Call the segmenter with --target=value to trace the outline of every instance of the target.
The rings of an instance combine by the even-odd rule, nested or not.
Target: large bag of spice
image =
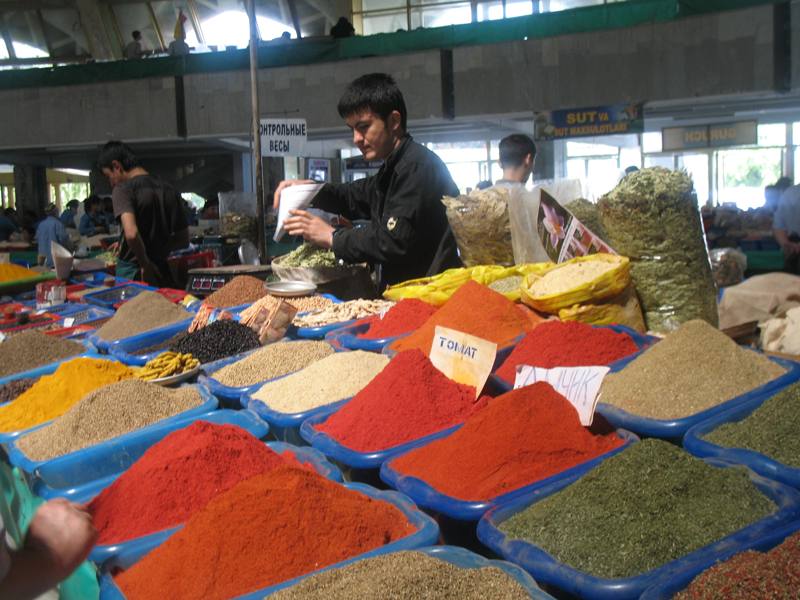
[[[715,287],[699,210],[690,177],[683,171],[671,171],[658,166],[629,174],[609,193],[600,200],[598,207],[608,241],[619,253],[631,259],[631,276],[643,308],[648,329],[663,332],[674,330],[682,323],[699,317],[715,326],[718,322]]]
[[[508,188],[497,186],[482,190],[474,190],[469,194],[456,197],[445,197],[441,200],[446,209],[446,214],[457,244],[462,262],[468,267],[490,264],[509,266],[514,265],[514,258],[508,209],[509,193]]]

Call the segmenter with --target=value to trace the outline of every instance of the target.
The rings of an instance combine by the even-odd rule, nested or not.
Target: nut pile
[[[389,301],[381,300],[362,300],[344,302],[339,304],[332,304],[325,309],[297,316],[292,323],[298,327],[318,327],[341,322],[363,318],[377,314],[392,307],[394,303]]]

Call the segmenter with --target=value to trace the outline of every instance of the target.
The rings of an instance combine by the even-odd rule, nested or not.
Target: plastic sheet
[[[127,445],[146,443],[148,447],[164,436],[174,424],[189,416],[197,416],[217,408],[219,402],[204,386],[197,386],[202,398],[202,403],[198,406],[143,428],[89,447],[61,456],[47,460],[37,461],[28,458],[18,447],[16,441],[6,446],[9,462],[27,473],[37,476],[47,484],[54,487],[67,487],[87,482],[102,476],[99,472],[107,465],[127,460]]]
[[[439,537],[439,527],[433,519],[419,510],[406,496],[393,491],[380,491],[370,486],[359,483],[344,483],[345,487],[376,499],[386,501],[399,509],[413,525],[417,526],[417,531],[406,537],[357,556],[353,559],[360,559],[384,554],[395,551],[408,550],[413,550],[434,544]],[[332,568],[336,568],[343,565],[348,561],[343,561],[300,577],[240,596],[238,600],[260,600],[267,595],[294,584],[308,576]],[[101,600],[119,600],[125,597],[114,583],[110,575],[106,574],[101,578]],[[129,556],[121,557],[104,567],[118,567],[124,569],[129,568],[144,554],[137,556]],[[207,567],[212,568],[212,564]]]
[[[742,448],[720,446],[704,439],[705,436],[724,424],[741,421],[747,417],[770,397],[764,396],[759,398],[755,398],[741,404],[709,418],[691,427],[685,435],[683,443],[685,449],[692,454],[701,458],[715,458],[741,464],[763,476],[800,489],[800,468],[787,465],[755,451]]]
[[[800,364],[787,360],[769,357],[769,359],[787,369],[786,373],[775,379],[751,391],[695,414],[679,419],[665,420],[648,418],[636,415],[606,403],[600,402],[597,406],[597,412],[603,415],[614,427],[626,429],[634,432],[643,437],[655,437],[672,440],[682,439],[689,428],[705,420],[715,416],[729,409],[754,399],[764,399],[793,383],[800,380]],[[625,360],[632,361],[636,358],[637,354]]]
[[[528,542],[508,538],[499,528],[503,522],[534,503],[550,496],[578,480],[582,476],[578,475],[564,479],[490,510],[479,522],[477,530],[478,539],[492,550],[504,558],[520,565],[539,582],[555,586],[567,593],[591,600],[619,600],[638,597],[646,589],[661,579],[679,571],[697,574],[725,552],[741,550],[753,541],[796,519],[800,510],[800,493],[792,488],[749,472],[752,482],[777,505],[776,512],[724,538],[650,571],[628,578],[608,579],[593,576],[557,561],[542,549]],[[724,468],[737,466],[723,461],[706,460],[714,466]]]
[[[380,470],[380,477],[385,483],[410,497],[421,507],[457,520],[468,521],[477,521],[490,509],[519,497],[532,493],[564,478],[583,475],[607,459],[620,452],[640,438],[631,433],[623,430],[617,430],[619,437],[625,440],[625,444],[607,453],[551,476],[485,501],[466,501],[449,496],[439,491],[426,482],[415,477],[405,475],[394,469],[393,459],[383,463]]]

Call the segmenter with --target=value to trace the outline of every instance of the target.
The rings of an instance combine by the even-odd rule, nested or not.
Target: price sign
[[[437,326],[430,353],[430,360],[435,367],[449,378],[459,383],[476,387],[476,398],[482,390],[494,364],[497,350],[496,344],[483,339],[453,329]]]
[[[603,366],[577,367],[560,367],[549,369],[525,365],[518,365],[514,389],[540,382],[547,382],[559,393],[566,397],[576,409],[579,415],[581,424],[585,426],[591,426],[596,405],[599,400],[599,391],[605,376],[609,371],[609,367]]]

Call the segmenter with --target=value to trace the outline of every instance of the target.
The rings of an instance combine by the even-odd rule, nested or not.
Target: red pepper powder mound
[[[396,472],[423,480],[441,493],[466,501],[488,500],[551,476],[611,451],[624,443],[597,414],[592,429],[581,426],[577,412],[568,400],[546,383],[536,383],[490,399],[487,406],[469,418],[461,428],[448,436],[405,454],[391,462]]]
[[[673,600],[760,600],[764,599],[785,600],[797,600],[800,587],[800,531],[787,538],[783,543],[767,552],[748,551],[737,554],[728,560],[714,566],[697,576],[685,590],[675,595]]]
[[[383,370],[363,389],[338,411],[316,427],[346,447],[361,452],[381,451],[432,434],[462,422],[471,414],[483,406],[486,401],[476,402],[475,388],[452,381],[432,365],[428,357],[418,350],[408,350],[395,356]]]
[[[184,523],[193,514],[203,507],[215,496],[245,479],[289,464],[299,466],[293,456],[277,454],[252,435],[240,428],[230,425],[215,425],[202,420],[172,433],[152,447],[121,476],[90,503],[89,508],[95,526],[99,533],[98,544],[107,544],[129,540]]]
[[[417,348],[427,354],[431,351],[436,325],[464,332],[496,343],[499,348],[507,346],[517,337],[533,329],[540,318],[535,316],[525,308],[515,304],[501,294],[473,281],[469,281],[460,287],[457,292],[418,329],[410,335],[392,343],[391,348],[397,352]]]
[[[366,339],[383,339],[409,333],[419,328],[437,311],[438,308],[418,299],[404,299],[389,309],[382,319],[376,316],[369,318],[370,325],[369,329],[358,337]]]
[[[129,600],[167,598],[171,600],[211,600],[231,598],[300,576],[385,545],[412,534],[417,530],[399,509],[384,501],[374,499],[307,471],[284,466],[268,474],[252,477],[213,499],[203,510],[192,517],[184,527],[126,571],[116,577],[115,581]]]
[[[539,325],[522,339],[497,371],[496,374],[508,382],[513,383],[516,378],[516,365],[527,365],[545,368],[583,366],[595,366],[608,365],[638,351],[638,347],[629,335],[608,329],[596,328],[584,323],[576,322],[548,321]]]

